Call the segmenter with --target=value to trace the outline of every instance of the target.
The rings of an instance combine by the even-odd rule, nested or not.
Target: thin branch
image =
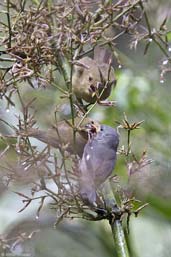
[[[6,12],[7,16],[7,20],[8,24],[9,35],[8,48],[11,48],[11,43],[12,31],[11,27],[10,12],[10,2],[11,1],[7,0],[7,14]]]

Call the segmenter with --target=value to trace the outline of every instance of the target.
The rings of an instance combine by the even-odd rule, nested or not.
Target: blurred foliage
[[[71,117],[72,98],[63,97],[68,89],[58,63],[56,55],[50,44],[52,39],[56,39],[56,46],[61,49],[66,59],[66,65],[68,71],[68,60],[79,59],[86,50],[91,57],[92,52],[89,47],[94,47],[98,43],[102,44],[110,39],[109,35],[104,33],[105,22],[100,26],[97,35],[85,21],[97,12],[98,1],[61,1],[4,1],[1,5],[2,9],[1,13],[2,17],[0,33],[1,37],[1,50],[8,52],[0,57],[9,59],[0,63],[1,92],[0,99],[0,118],[10,125],[0,122],[0,133],[8,137],[0,137],[0,173],[1,177],[0,190],[0,219],[1,235],[0,242],[1,252],[11,252],[20,256],[24,253],[30,256],[95,256],[114,255],[112,234],[106,221],[95,222],[78,219],[64,221],[54,230],[53,225],[56,221],[58,214],[56,210],[49,210],[49,202],[45,203],[45,207],[41,210],[39,219],[36,219],[36,214],[40,205],[39,199],[31,203],[22,213],[17,212],[23,208],[22,198],[12,191],[22,192],[26,196],[30,191],[30,184],[35,182],[33,190],[37,190],[35,181],[39,181],[40,177],[47,175],[45,167],[51,167],[58,153],[57,149],[46,149],[46,144],[34,139],[29,140],[30,144],[34,146],[33,150],[36,156],[44,158],[42,163],[38,162],[30,168],[26,162],[26,158],[20,158],[20,137],[14,136],[14,131],[12,126],[19,127],[18,120],[23,118],[23,107],[35,98],[29,107],[29,115],[33,115],[37,126],[46,130],[56,120]],[[171,93],[170,78],[171,31],[167,28],[171,27],[171,5],[169,0],[151,0],[143,3],[148,20],[148,24],[143,12],[138,8],[124,14],[112,24],[112,30],[107,31],[115,40],[111,48],[113,52],[113,65],[116,71],[117,85],[111,94],[110,99],[117,101],[117,107],[105,107],[96,105],[90,114],[91,117],[105,124],[116,126],[123,120],[125,113],[130,123],[144,121],[139,129],[131,132],[131,151],[137,160],[141,159],[143,151],[147,151],[148,158],[152,159],[153,163],[140,169],[140,171],[128,177],[128,164],[133,162],[132,154],[127,157],[119,153],[115,173],[119,178],[120,186],[128,197],[135,197],[143,202],[148,202],[149,206],[142,211],[137,218],[131,217],[128,239],[131,256],[146,257],[154,255],[158,257],[165,257],[170,256],[171,252],[170,242],[171,238],[170,222],[171,212],[170,202],[171,198],[170,186],[171,182],[171,128],[170,97]],[[64,14],[63,4],[71,5],[76,4],[78,13],[77,21],[83,19],[82,23],[72,25],[75,30],[74,38],[75,48],[73,54],[70,45],[70,32],[68,28],[72,22],[72,16],[62,18],[67,20],[67,26],[61,42],[59,39],[61,27],[57,27],[59,20],[52,15],[62,9]],[[121,138],[119,151],[123,150],[123,146],[127,145],[127,130],[120,129]],[[100,14],[103,19],[106,11],[110,18],[110,1],[101,1],[107,8]],[[88,35],[83,33],[81,39],[77,36],[85,27],[91,31]],[[125,3],[142,1],[112,1],[123,7]],[[11,28],[13,32],[9,38],[9,22],[7,14],[11,15]],[[122,13],[123,9],[118,7],[115,15]],[[83,40],[83,47],[77,47],[79,41]],[[49,188],[55,191],[54,185],[48,183]],[[28,57],[22,59],[21,52],[24,52]],[[119,33],[124,31],[123,35],[117,37]],[[12,74],[8,69],[12,69]]]

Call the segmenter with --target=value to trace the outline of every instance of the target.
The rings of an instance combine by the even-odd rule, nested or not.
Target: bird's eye
[[[93,79],[90,75],[89,77],[89,81],[90,83]]]
[[[103,128],[99,129],[102,131],[103,131]]]

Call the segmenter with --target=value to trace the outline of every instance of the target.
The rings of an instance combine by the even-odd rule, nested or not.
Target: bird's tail
[[[109,64],[110,60],[111,62],[112,56],[112,51],[111,53],[110,49],[104,48],[105,47],[96,46],[94,50],[94,58],[98,64],[104,63]]]
[[[54,130],[56,129],[49,129],[45,131],[35,128],[29,128],[25,131],[20,131],[19,135],[24,136],[32,137],[37,139],[45,143],[50,145],[51,146],[56,148],[60,148],[60,143],[58,135],[56,131]]]
[[[86,184],[81,182],[80,185],[80,191],[79,189],[80,195],[82,199],[85,203],[85,204],[94,206],[95,204],[96,206],[96,199],[97,195],[96,194],[96,190],[94,186],[89,184]]]

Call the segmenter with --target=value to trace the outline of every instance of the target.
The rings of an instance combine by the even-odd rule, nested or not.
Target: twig
[[[11,40],[12,32],[11,28],[10,13],[10,2],[11,1],[7,0],[7,19],[8,25],[9,35],[8,48],[11,48]]]

